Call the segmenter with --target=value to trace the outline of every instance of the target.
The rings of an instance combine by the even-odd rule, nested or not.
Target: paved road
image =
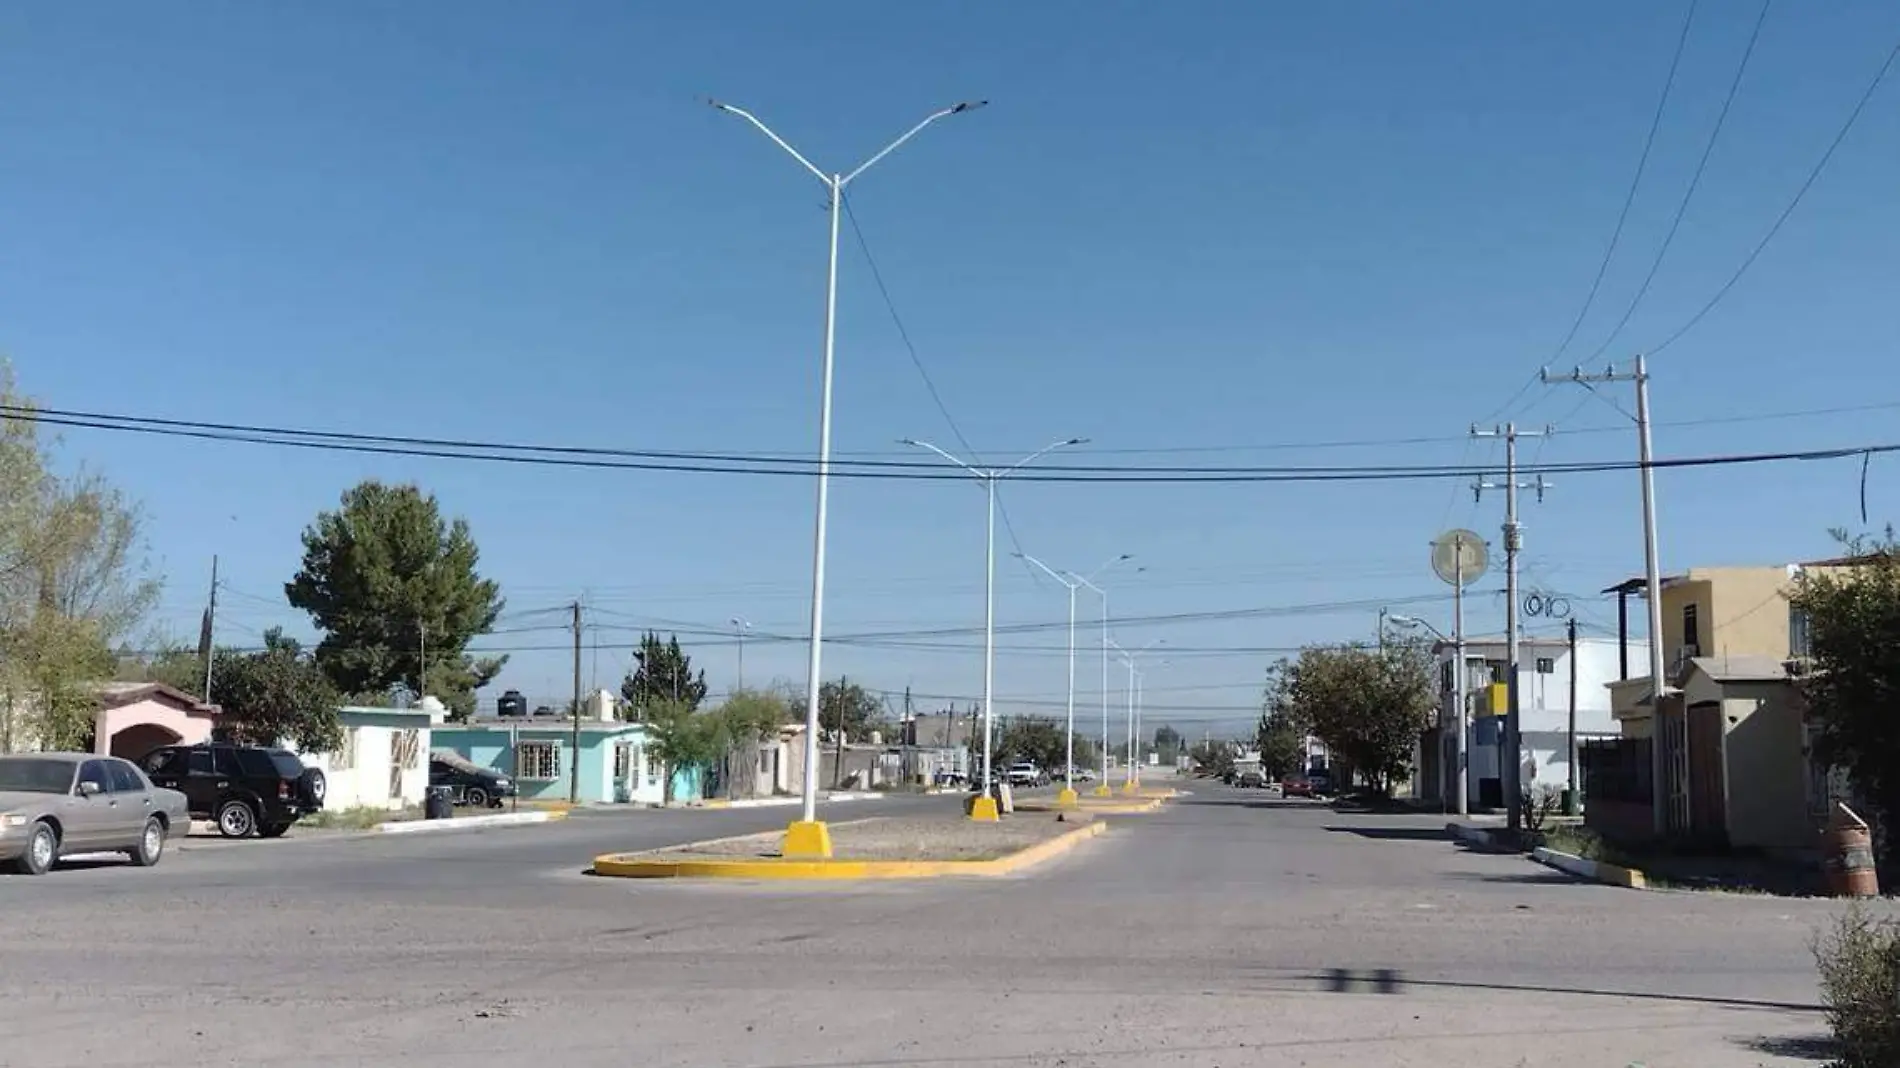
[[[96,868],[0,881],[0,1065],[103,1068],[187,1057],[196,1065],[352,1065],[514,1063],[790,1066],[1372,1064],[1802,1066],[1801,1040],[1821,1030],[1805,940],[1833,905],[1756,897],[1637,893],[1575,883],[1516,858],[1466,852],[1437,836],[1442,819],[1340,814],[1322,806],[1197,783],[1194,796],[1155,813],[1112,821],[1111,832],[1038,872],[1003,880],[795,887],[633,883],[580,875],[592,853],[779,826],[788,809],[580,815],[560,825],[417,838],[233,844],[195,840],[155,871]],[[955,807],[955,797],[839,804],[829,819]]]

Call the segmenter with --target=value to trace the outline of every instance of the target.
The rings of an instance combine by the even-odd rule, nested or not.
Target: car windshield
[[[20,757],[0,758],[0,791],[35,793],[64,794],[71,789],[75,766],[70,761],[42,758]]]

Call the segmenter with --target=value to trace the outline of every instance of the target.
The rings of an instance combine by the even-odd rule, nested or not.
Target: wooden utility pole
[[[834,757],[833,790],[837,789],[841,786],[845,744],[844,704],[848,693],[848,677],[842,675],[837,695],[835,718],[837,734]]]
[[[1568,658],[1569,662],[1568,711],[1568,788],[1565,801],[1566,815],[1575,816],[1580,811],[1579,782],[1577,763],[1579,755],[1577,737],[1578,662],[1577,625],[1575,618],[1570,618],[1567,623]]]
[[[570,763],[570,804],[580,804],[581,708],[582,669],[581,665],[583,624],[581,603],[577,601],[572,604],[573,657],[573,697]]]
[[[418,704],[427,694],[427,640],[426,621],[418,618],[418,648],[419,664],[416,694]]]

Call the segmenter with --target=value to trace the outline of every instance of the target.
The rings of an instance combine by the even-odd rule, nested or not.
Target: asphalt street
[[[152,871],[107,864],[63,868],[43,878],[0,877],[0,1066],[510,1064],[740,1066],[1183,1065],[1774,1066],[1816,1064],[1820,1019],[1807,941],[1837,904],[1753,896],[1634,892],[1578,883],[1519,858],[1472,852],[1442,839],[1442,818],[1338,813],[1326,806],[1192,782],[1194,794],[1151,814],[1112,819],[1109,832],[1039,870],[1003,879],[864,884],[633,883],[582,874],[593,854],[780,827],[795,809],[591,812],[556,824],[449,834],[232,843],[193,839]],[[956,808],[956,797],[859,801],[829,807],[832,820]]]

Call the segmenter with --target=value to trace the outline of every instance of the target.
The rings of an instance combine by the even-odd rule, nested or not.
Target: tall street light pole
[[[1111,796],[1109,765],[1110,734],[1109,715],[1109,673],[1111,641],[1109,635],[1108,595],[1105,589],[1091,580],[1092,577],[1078,577],[1081,584],[1096,593],[1100,600],[1101,646],[1101,684],[1100,691],[1102,729],[1101,734],[1101,780],[1093,792],[1098,797]],[[1111,566],[1115,561],[1111,561],[1097,570],[1097,574]],[[1127,554],[1119,559],[1130,559]],[[1138,573],[1146,568],[1137,568]]]
[[[932,443],[904,438],[899,443],[930,451],[968,472],[985,485],[987,504],[985,603],[985,640],[983,698],[983,745],[981,771],[981,792],[972,804],[971,819],[994,823],[999,817],[995,799],[992,795],[992,771],[994,639],[995,520],[997,483],[1008,475],[1057,449],[1086,443],[1086,438],[1070,438],[1051,443],[1006,467],[983,468],[964,461]]]
[[[1165,639],[1155,639],[1132,652],[1110,639],[1107,644],[1119,654],[1129,673],[1126,690],[1127,700],[1126,745],[1127,761],[1122,792],[1132,795],[1139,790],[1138,778],[1135,772],[1138,761],[1136,753],[1137,679],[1136,656],[1162,643]]]
[[[822,680],[822,649],[835,342],[840,228],[844,189],[855,179],[932,124],[944,118],[982,107],[983,101],[959,103],[932,113],[847,173],[826,173],[749,112],[717,100],[709,102],[714,108],[745,120],[822,182],[828,191],[829,247],[823,342],[810,618],[804,771],[801,819],[788,828],[782,851],[786,857],[830,857],[832,852],[828,828],[817,819],[817,802],[819,711]]]
[[[734,616],[729,621],[735,629],[737,641],[737,690],[741,691],[745,690],[744,681],[744,659],[745,637],[752,624],[742,618]]]
[[[1076,618],[1076,599],[1078,589],[1085,584],[1098,591],[1086,578],[1069,572],[1060,572],[1038,559],[1025,553],[1012,554],[1036,566],[1066,588],[1068,593],[1068,664],[1066,744],[1064,788],[1058,793],[1058,807],[1073,808],[1079,802],[1074,786]],[[1098,567],[1091,575],[1098,575],[1112,565],[1130,558],[1132,554],[1121,554]]]

